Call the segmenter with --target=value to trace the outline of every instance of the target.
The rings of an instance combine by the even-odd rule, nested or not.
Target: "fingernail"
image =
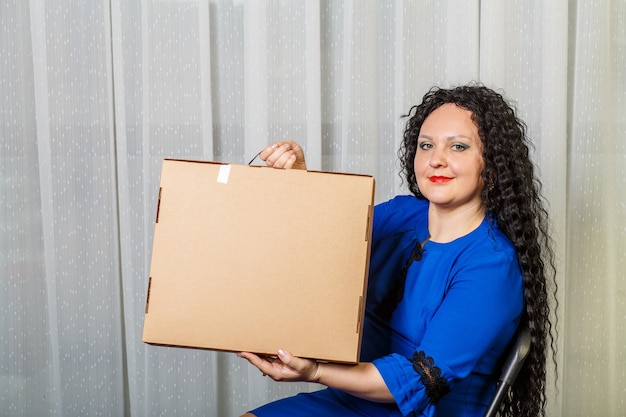
[[[283,356],[285,355],[285,351],[281,349],[278,350],[278,355],[282,357]]]

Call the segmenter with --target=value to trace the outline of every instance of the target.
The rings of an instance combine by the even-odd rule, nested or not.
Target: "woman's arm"
[[[276,381],[292,381],[315,382],[347,392],[357,397],[378,402],[395,402],[383,379],[374,365],[370,363],[359,363],[355,365],[349,365],[317,362],[312,360],[296,357],[287,351],[280,349],[276,357],[263,357],[247,352],[239,353],[239,356],[247,360],[264,374]]]

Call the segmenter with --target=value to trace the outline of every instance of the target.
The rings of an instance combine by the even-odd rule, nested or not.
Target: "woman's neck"
[[[447,243],[466,235],[476,229],[482,222],[485,216],[486,211],[482,203],[452,210],[448,210],[431,204],[429,208],[428,226],[430,234],[430,240],[439,243]]]

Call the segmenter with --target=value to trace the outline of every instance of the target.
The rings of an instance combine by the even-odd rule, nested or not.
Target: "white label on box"
[[[231,165],[221,165],[218,173],[217,180],[218,183],[224,183],[224,184],[228,183],[229,174],[230,174]]]

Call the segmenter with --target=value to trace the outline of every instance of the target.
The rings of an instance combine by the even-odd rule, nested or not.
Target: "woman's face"
[[[472,113],[453,104],[448,103],[441,106],[432,112],[425,120],[420,130],[414,164],[415,173],[420,192],[429,200],[431,204],[441,208],[454,209],[482,204],[481,194],[484,184],[481,175],[485,165],[482,156],[482,145],[477,128],[471,118]]]

